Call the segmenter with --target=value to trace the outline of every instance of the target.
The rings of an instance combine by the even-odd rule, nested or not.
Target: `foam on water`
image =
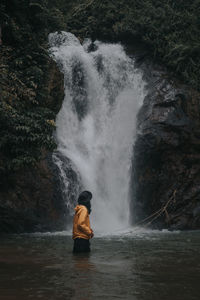
[[[114,239],[120,240],[122,241],[128,239],[132,239],[153,240],[162,238],[165,236],[174,236],[175,234],[179,234],[182,232],[177,230],[175,231],[170,231],[165,229],[161,230],[154,230],[137,226],[139,227],[131,227],[121,230],[103,232],[95,232],[95,239],[111,240]],[[71,230],[65,230],[67,231],[47,232],[44,233],[38,232],[30,234],[23,234],[20,236],[26,235],[34,237],[39,237],[43,238],[48,237],[66,237],[71,238],[72,234]]]

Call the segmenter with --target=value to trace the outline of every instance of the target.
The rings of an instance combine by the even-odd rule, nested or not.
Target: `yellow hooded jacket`
[[[90,226],[89,216],[87,208],[83,205],[77,205],[75,208],[75,213],[73,223],[73,239],[80,238],[86,239],[90,239],[92,234],[92,230]]]

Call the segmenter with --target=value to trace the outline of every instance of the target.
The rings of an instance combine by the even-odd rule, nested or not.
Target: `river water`
[[[195,300],[200,299],[200,232],[185,232],[149,231],[136,228],[122,234],[95,237],[91,243],[92,252],[88,255],[73,256],[71,249],[73,245],[70,235],[65,232],[50,234],[42,234],[9,236],[1,237],[0,246],[0,300],[51,299],[64,299],[87,300],[104,299],[161,300]]]

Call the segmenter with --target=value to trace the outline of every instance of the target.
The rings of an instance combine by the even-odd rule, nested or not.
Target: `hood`
[[[87,208],[89,215],[91,212],[91,206],[90,201],[86,201],[83,203],[79,203],[75,208],[76,213],[77,213],[79,209],[83,206]]]

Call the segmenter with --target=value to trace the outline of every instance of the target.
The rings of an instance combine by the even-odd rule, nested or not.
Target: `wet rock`
[[[43,159],[39,162],[35,168],[29,168],[23,169],[15,173],[5,187],[0,192],[0,233],[14,233],[44,231],[60,230],[64,228],[63,203],[61,203],[61,198],[59,198],[59,190],[56,181],[56,174],[52,166],[53,165],[52,161],[51,154],[45,153]]]
[[[199,93],[187,87],[182,85],[169,74],[160,68],[147,61],[143,60],[138,66],[144,70],[144,77],[147,83],[147,94],[145,98],[144,103],[138,115],[138,133],[134,148],[132,179],[133,184],[131,191],[133,199],[132,209],[135,223],[139,223],[146,218],[152,215],[146,223],[150,226],[159,228],[182,229],[195,229],[200,228],[199,211],[197,204],[200,200],[200,161],[199,146],[200,122],[198,105],[200,98]]]
[[[10,233],[59,230],[63,229],[65,225],[65,215],[66,211],[62,196],[59,192],[57,177],[58,175],[51,158],[51,153],[44,149],[40,149],[41,145],[38,145],[38,149],[42,152],[42,156],[36,166],[31,166],[23,167],[19,170],[9,170],[7,165],[8,159],[2,151],[2,147],[0,153],[0,233]],[[7,108],[18,107],[24,103],[29,111],[31,103],[37,107],[39,103],[37,100],[41,100],[40,105],[52,111],[52,116],[58,112],[62,104],[64,96],[64,87],[63,76],[58,69],[54,61],[48,57],[45,67],[43,66],[30,68],[30,77],[35,71],[34,76],[43,76],[42,89],[38,86],[33,78],[19,76],[20,72],[14,68],[16,61],[21,61],[15,58],[15,51],[6,47],[2,47],[1,51],[0,67],[4,66],[3,70],[0,75],[2,85],[0,86],[1,100]],[[1,147],[5,138],[5,131],[2,131],[1,138]],[[44,97],[37,97],[42,90],[44,93]],[[55,120],[46,120],[52,125]],[[14,146],[11,143],[10,148]],[[31,55],[28,59],[32,59]]]
[[[195,217],[199,216],[200,218],[200,205],[194,208],[192,214],[193,212],[193,217]]]
[[[72,224],[72,218],[74,213],[74,209],[78,196],[82,190],[81,179],[78,171],[74,171],[76,170],[76,166],[70,161],[70,159],[64,156],[59,152],[55,151],[53,155],[53,162],[52,167],[54,171],[54,177],[56,181],[57,194],[55,196],[56,198],[58,194],[58,199],[57,203],[60,203],[62,206],[62,210],[64,218],[64,223],[67,224]]]

